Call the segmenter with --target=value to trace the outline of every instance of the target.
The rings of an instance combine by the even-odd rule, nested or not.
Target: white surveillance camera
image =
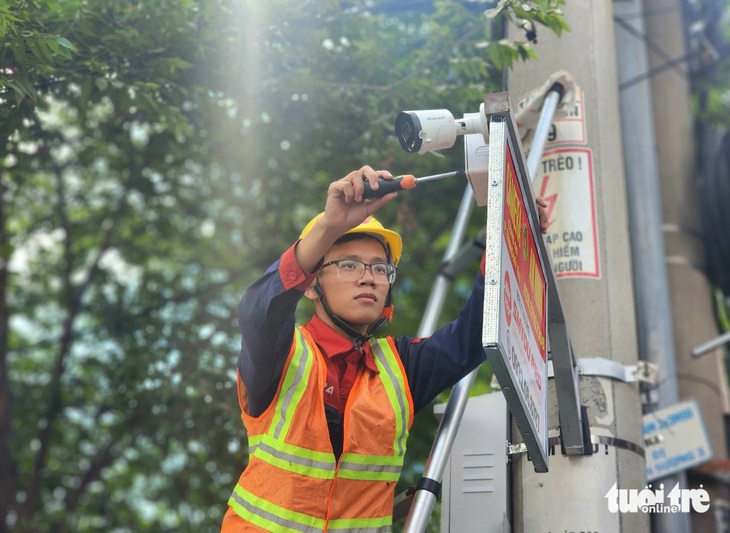
[[[423,154],[427,152],[449,148],[453,146],[458,135],[481,133],[488,143],[488,126],[483,104],[481,104],[479,113],[465,114],[462,119],[455,120],[451,112],[445,109],[403,111],[397,115],[395,125],[395,133],[403,149],[408,152]]]
[[[404,150],[408,152],[417,152],[422,154],[427,152],[452,147],[457,135],[457,128],[453,115],[446,109],[433,110],[405,111],[398,114],[395,124],[395,132]]]

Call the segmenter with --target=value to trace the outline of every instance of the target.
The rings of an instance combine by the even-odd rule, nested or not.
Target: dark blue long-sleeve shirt
[[[306,288],[317,275],[304,272],[298,265],[294,255],[294,245],[260,277],[247,288],[239,305],[238,314],[242,340],[238,363],[239,376],[245,385],[248,414],[255,417],[263,413],[273,399],[293,340],[295,325],[295,309]],[[453,385],[486,359],[481,343],[484,276],[482,268],[477,275],[472,293],[457,318],[426,338],[402,336],[393,339],[404,367],[416,412],[423,408],[440,393]]]

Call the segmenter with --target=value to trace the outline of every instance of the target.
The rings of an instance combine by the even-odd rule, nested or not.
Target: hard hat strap
[[[386,325],[389,321],[388,317],[382,316],[369,326],[367,334],[362,334],[349,323],[333,313],[330,309],[327,303],[323,292],[317,280],[313,286],[323,309],[332,322],[350,336],[354,338],[354,343],[356,348],[361,351],[361,346],[370,340],[374,333]],[[387,300],[387,304],[390,305],[391,295],[391,290],[389,289]]]

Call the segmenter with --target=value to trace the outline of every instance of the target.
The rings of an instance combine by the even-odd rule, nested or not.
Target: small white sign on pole
[[[699,465],[713,458],[713,452],[702,416],[696,401],[690,399],[644,415],[643,420],[644,437],[646,445],[646,458],[647,480],[653,481]]]

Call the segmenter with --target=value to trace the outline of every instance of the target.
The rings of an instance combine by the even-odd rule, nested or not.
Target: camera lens
[[[407,143],[412,140],[413,136],[413,131],[410,123],[406,122],[403,127],[402,131],[401,132],[401,137],[403,141]]]
[[[417,152],[421,149],[422,141],[418,135],[422,128],[417,115],[405,112],[400,112],[396,118],[395,125],[395,132],[403,149],[408,152]]]

